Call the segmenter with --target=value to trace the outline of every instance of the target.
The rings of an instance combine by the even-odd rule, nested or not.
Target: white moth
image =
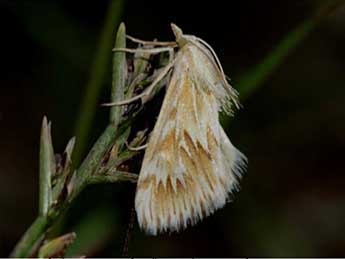
[[[140,227],[149,234],[155,235],[161,232],[167,232],[178,231],[196,223],[225,205],[229,201],[233,192],[238,189],[238,182],[246,163],[246,157],[233,146],[219,122],[218,112],[222,110],[229,114],[232,113],[232,103],[238,107],[238,101],[236,92],[228,83],[217,56],[211,47],[201,39],[191,35],[185,35],[176,25],[172,24],[172,29],[175,35],[178,50],[174,59],[148,89],[139,96],[116,104],[124,104],[148,94],[155,84],[164,77],[168,71],[172,69],[172,74],[162,106],[155,126],[148,142],[138,180],[135,201],[135,207]],[[151,54],[172,49],[172,47],[151,48]],[[163,42],[156,45],[164,46]]]

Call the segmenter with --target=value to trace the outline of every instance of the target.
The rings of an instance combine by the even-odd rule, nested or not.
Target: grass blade
[[[51,190],[51,178],[55,171],[55,161],[54,154],[51,137],[50,122],[49,125],[45,116],[42,123],[41,135],[40,152],[40,157],[39,162],[40,160],[39,170],[40,180],[39,185],[40,189],[39,194],[39,216],[47,216],[48,212],[51,202],[52,197]]]
[[[113,66],[112,81],[111,102],[119,101],[124,99],[124,92],[126,76],[127,73],[126,56],[125,52],[114,52],[113,57]],[[126,31],[124,23],[121,23],[118,29],[114,48],[126,48]],[[123,107],[119,106],[113,106],[110,111],[110,121],[116,128],[120,122],[121,117],[123,109]]]
[[[330,3],[325,4],[310,18],[303,22],[294,29],[283,38],[280,42],[275,49],[274,49],[257,65],[254,68],[239,79],[238,87],[240,94],[242,100],[243,100],[255,92],[274,71],[279,65],[281,65],[286,58],[316,27],[321,21],[334,11],[338,9],[343,5],[344,5],[344,1],[330,1]]]

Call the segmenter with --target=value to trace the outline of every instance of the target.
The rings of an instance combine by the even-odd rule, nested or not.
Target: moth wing
[[[244,161],[244,157],[231,143],[221,126],[218,119],[218,104],[215,96],[205,87],[198,85],[198,81],[186,70],[175,70],[172,77],[158,118],[152,133],[145,153],[141,170],[138,181],[135,204],[139,225],[147,232],[154,235],[160,232],[177,231],[189,224],[194,224],[217,209],[224,206],[232,191],[236,189],[238,180]]]

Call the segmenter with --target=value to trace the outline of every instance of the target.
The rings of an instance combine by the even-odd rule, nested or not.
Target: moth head
[[[183,32],[178,26],[173,23],[171,23],[171,27],[173,32],[175,36],[176,41],[180,48],[184,46],[188,41],[186,37],[184,36]]]

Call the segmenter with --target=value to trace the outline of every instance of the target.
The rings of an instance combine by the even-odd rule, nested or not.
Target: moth
[[[182,29],[171,23],[172,30],[176,38],[176,42],[146,42],[130,37],[135,42],[160,46],[149,49],[115,49],[115,51],[159,53],[163,51],[168,51],[174,55],[171,61],[156,78],[150,86],[140,94],[130,99],[110,104],[111,105],[124,105],[150,94],[159,81],[171,72],[171,76],[163,103],[156,123],[148,141],[138,180],[135,201],[135,207],[140,227],[149,234],[154,235],[163,232],[174,232],[195,224],[225,205],[231,198],[234,191],[238,190],[240,177],[246,166],[247,159],[230,141],[219,121],[219,112],[223,111],[228,114],[233,114],[233,106],[239,107],[238,95],[228,82],[218,58],[213,49],[203,40],[195,36],[183,34]]]

